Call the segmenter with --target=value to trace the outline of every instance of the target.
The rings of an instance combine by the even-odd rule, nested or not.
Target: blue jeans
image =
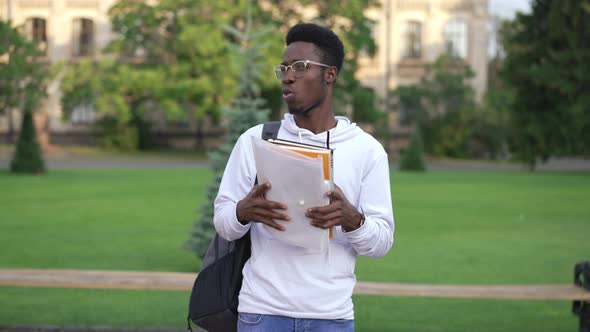
[[[244,313],[239,313],[238,326],[238,332],[337,332],[354,332],[354,320],[336,319],[338,320],[312,319],[301,319],[282,316],[267,315]]]

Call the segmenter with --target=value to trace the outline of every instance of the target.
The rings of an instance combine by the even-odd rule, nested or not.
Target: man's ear
[[[336,67],[332,66],[325,71],[325,80],[326,84],[330,85],[334,84],[335,81],[337,77],[338,71]]]

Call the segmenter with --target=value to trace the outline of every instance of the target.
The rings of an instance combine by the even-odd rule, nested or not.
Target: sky
[[[530,4],[531,0],[489,0],[489,13],[490,17],[498,16],[505,19],[513,19],[518,11],[519,12],[529,13],[531,9]],[[495,55],[496,51],[497,45],[493,31],[492,25],[490,24],[489,28],[490,33],[489,37],[490,37],[488,48],[488,54],[491,56]]]
[[[496,15],[505,18],[510,19],[514,17],[517,11],[526,12],[530,12],[530,0],[489,0],[489,13],[492,15]]]

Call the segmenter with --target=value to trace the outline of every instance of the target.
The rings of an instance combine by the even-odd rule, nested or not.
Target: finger
[[[330,191],[327,194],[327,195],[330,199],[330,201],[341,200],[343,200],[344,195],[343,194],[338,188],[336,190]]]
[[[276,209],[285,210],[287,209],[287,205],[283,203],[273,201],[265,200],[264,201],[260,206],[265,208],[268,209]]]
[[[261,214],[266,218],[270,218],[275,219],[288,221],[291,220],[291,216],[290,218],[288,215],[271,210],[263,210]]]
[[[336,219],[332,219],[327,221],[313,220],[309,223],[312,225],[316,227],[324,229],[328,229],[332,227],[340,224],[339,221],[340,219],[338,218]]]
[[[308,208],[306,212],[308,213],[312,213],[327,214],[341,209],[342,205],[338,202],[333,202],[328,205],[325,206],[315,207]]]
[[[291,219],[290,216],[269,209],[261,208],[257,208],[253,211],[262,218],[267,218],[283,220],[288,221]]]
[[[252,194],[258,196],[258,195],[263,196],[271,187],[270,182],[264,182],[266,183],[259,184],[253,187],[252,191]]]
[[[273,220],[269,218],[263,218],[258,222],[260,222],[268,226],[276,229],[280,231],[285,231],[285,228],[281,225],[277,223]]]
[[[340,210],[339,210],[328,213],[317,213],[310,212],[306,213],[306,217],[307,217],[312,220],[325,221],[327,221],[333,219],[339,218],[343,215],[342,214]]]

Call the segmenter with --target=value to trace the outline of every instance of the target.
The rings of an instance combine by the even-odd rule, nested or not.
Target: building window
[[[73,22],[73,29],[72,52],[73,56],[90,56],[94,55],[94,38],[95,40],[94,31],[94,24],[93,20],[84,18],[76,18]]]
[[[454,57],[463,58],[463,59],[467,58],[468,41],[467,34],[467,25],[465,21],[459,20],[451,20],[445,25],[444,30],[444,37],[446,49],[447,53]]]
[[[96,111],[92,105],[88,105],[82,104],[84,105],[79,105],[73,109],[71,116],[71,123],[79,123],[81,124],[86,123],[93,123],[96,119]]]
[[[46,20],[42,18],[38,18],[28,18],[25,22],[25,33],[27,37],[31,40],[35,41],[38,45],[39,49],[43,55],[47,55],[47,41],[46,24]]]
[[[422,26],[421,22],[415,21],[406,21],[403,28],[402,47],[402,58],[422,58]]]

